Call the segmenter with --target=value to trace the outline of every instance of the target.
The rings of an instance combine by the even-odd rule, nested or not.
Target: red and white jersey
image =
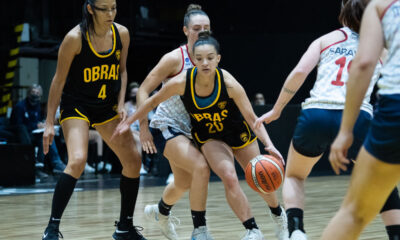
[[[349,75],[348,71],[357,51],[359,40],[359,35],[347,27],[339,29],[344,35],[346,39],[335,43],[327,47],[321,51],[318,67],[317,78],[313,88],[310,92],[310,97],[305,100],[302,104],[303,109],[313,108],[332,109],[344,109],[346,93],[346,83]],[[373,109],[371,104],[369,103],[371,94],[374,86],[378,78],[381,65],[379,62],[372,77],[372,80],[362,104],[361,109],[368,112],[372,115]]]
[[[381,77],[378,82],[379,91],[377,92],[380,94],[400,94],[400,1],[396,0],[389,5],[382,16],[381,20],[382,24],[385,42],[385,47],[387,48],[388,52],[387,60],[384,65],[381,71]]]
[[[182,132],[182,133],[191,138],[191,130],[190,117],[187,112],[183,104],[179,95],[175,95],[160,104],[159,105],[150,123],[150,127],[159,129],[165,134],[169,134],[169,131],[163,131],[170,127],[171,127]],[[180,71],[176,74],[164,80],[163,85],[167,82],[173,77],[185,70],[193,67],[194,65],[189,55],[187,45],[180,46],[182,57],[182,66]],[[173,136],[163,136],[167,139]]]

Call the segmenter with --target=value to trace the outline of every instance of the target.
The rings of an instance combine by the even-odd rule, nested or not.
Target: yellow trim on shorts
[[[116,46],[116,35],[113,23],[111,26],[111,27],[113,34],[113,47],[112,51],[108,54],[106,55],[102,55],[96,52],[96,51],[93,47],[90,40],[89,35],[87,30],[86,35],[88,43],[88,44],[90,48],[95,55],[100,58],[105,58],[110,56],[114,53]]]
[[[218,92],[216,97],[212,103],[209,106],[203,107],[202,108],[198,106],[195,97],[195,93],[193,81],[194,79],[193,80],[194,70],[198,67],[194,67],[191,72],[190,79],[191,94],[192,96],[193,102],[197,109],[201,109],[200,110],[212,107],[218,100],[220,96],[221,88],[221,78],[218,70],[216,68],[215,70],[217,74],[218,84]]]
[[[90,126],[90,122],[88,118],[88,117],[83,114],[79,112],[80,111],[76,109],[78,108],[73,109],[82,117],[75,117],[77,116],[72,117],[68,117],[64,119],[63,118],[60,122],[61,125],[64,121],[71,119],[77,119],[87,121],[89,124]],[[63,110],[60,114],[60,119],[62,118],[61,113],[62,115]]]
[[[105,124],[117,118],[119,118],[119,114],[118,114],[113,117],[107,120],[100,123],[93,123],[91,126],[93,127]]]
[[[210,140],[211,140],[211,138],[204,141],[201,141],[198,136],[196,131],[194,134],[194,135],[196,139],[199,143],[203,144]]]
[[[230,147],[233,149],[239,149],[243,148],[247,146],[253,142],[257,139],[257,135],[253,140],[250,141],[251,137],[251,132],[249,127],[246,121],[243,121],[243,122],[245,125],[248,131],[249,135],[249,139],[244,145],[236,147]]]

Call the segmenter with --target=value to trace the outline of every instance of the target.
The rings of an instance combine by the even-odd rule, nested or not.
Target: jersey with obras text
[[[120,69],[120,58],[122,47],[119,33],[116,26],[114,24],[111,26],[113,42],[111,50],[107,53],[98,53],[93,47],[88,34],[84,37],[82,32],[82,45],[81,52],[75,56],[71,64],[68,76],[63,91],[62,101],[79,101],[80,104],[84,104],[91,107],[97,107],[106,104],[116,104],[118,101],[118,96],[121,88]]]

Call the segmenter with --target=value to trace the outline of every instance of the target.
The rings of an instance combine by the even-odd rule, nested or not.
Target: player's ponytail
[[[355,32],[359,32],[362,16],[364,12],[365,9],[370,1],[371,0],[342,0],[342,6],[341,11],[339,17],[339,22],[343,25],[348,27]]]
[[[203,15],[208,17],[208,15],[203,11],[201,6],[197,4],[190,4],[188,7],[184,17],[184,26],[188,27],[189,25],[190,20],[192,16],[197,15]]]
[[[193,46],[193,52],[195,52],[195,48],[202,45],[206,45],[207,44],[212,45],[215,47],[217,54],[220,54],[220,46],[217,40],[211,36],[211,32],[209,31],[203,31],[198,34],[198,39]]]
[[[83,5],[82,10],[82,20],[80,24],[80,28],[81,32],[82,33],[84,38],[86,39],[86,32],[90,30],[88,29],[93,29],[93,19],[87,8],[87,5],[89,5],[93,6],[96,0],[86,0]]]

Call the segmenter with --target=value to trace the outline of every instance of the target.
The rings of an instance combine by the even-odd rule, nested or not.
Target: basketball
[[[284,177],[284,169],[283,164],[279,160],[274,157],[270,155],[259,155],[251,160],[246,167],[245,172],[245,177],[248,184],[254,191],[261,193],[269,193],[273,192],[278,189],[283,181]]]

